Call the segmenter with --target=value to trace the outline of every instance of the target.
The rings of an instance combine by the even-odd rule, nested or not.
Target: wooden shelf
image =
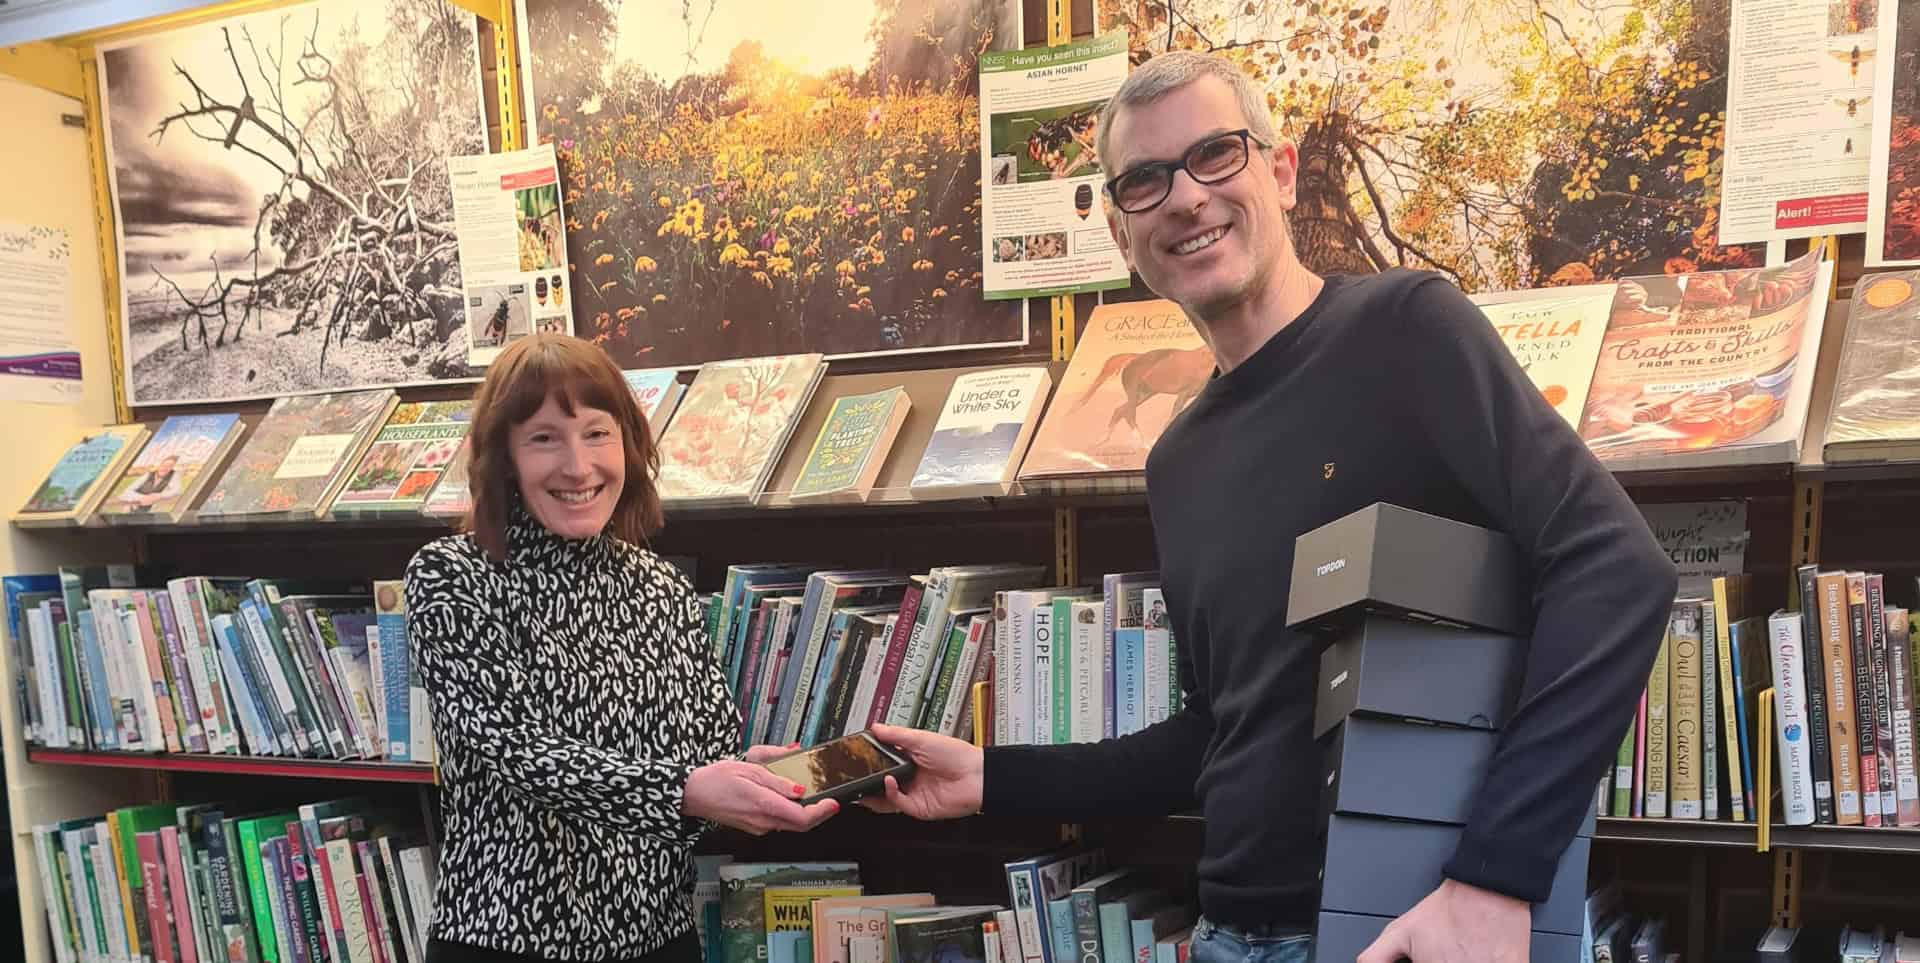
[[[1597,819],[1594,839],[1607,841],[1755,849],[1757,845],[1757,824],[1744,822],[1602,817]]]
[[[174,772],[194,772],[281,777],[424,784],[435,784],[435,767],[425,764],[208,755],[196,754],[118,752],[28,748],[27,761],[41,764],[135,769]]]

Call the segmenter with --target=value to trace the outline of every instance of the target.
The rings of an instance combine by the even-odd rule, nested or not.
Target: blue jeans
[[[1307,963],[1312,954],[1312,936],[1306,932],[1250,935],[1201,917],[1193,929],[1189,963]]]

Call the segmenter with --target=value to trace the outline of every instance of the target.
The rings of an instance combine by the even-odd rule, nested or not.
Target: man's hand
[[[1525,963],[1528,959],[1532,909],[1529,903],[1449,879],[1407,913],[1388,925],[1377,940],[1357,958],[1357,963],[1397,963],[1403,959],[1417,963]]]
[[[876,812],[900,812],[921,820],[935,820],[969,816],[978,812],[982,802],[984,754],[980,748],[958,739],[921,730],[876,724],[870,728],[877,739],[906,753],[916,766],[908,790],[902,790],[893,776],[885,776],[885,797],[871,796],[861,799],[860,804]]]

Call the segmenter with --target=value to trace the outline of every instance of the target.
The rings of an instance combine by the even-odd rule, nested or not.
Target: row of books
[[[923,575],[883,570],[822,569],[796,563],[730,565],[721,590],[707,597],[707,633],[744,717],[747,744],[813,744],[878,723],[923,728],[987,744],[1052,744],[1095,741],[1136,731],[1178,710],[1180,703],[1176,651],[1155,572],[1106,574],[1095,586],[1047,586],[1045,566],[1011,563],[935,567]]]
[[[1771,927],[1755,946],[1755,959],[1761,963],[1827,963],[1920,963],[1920,937],[1911,937],[1898,929],[1889,934],[1887,927],[1859,928],[1843,925],[1830,927]]]
[[[1826,570],[1810,564],[1796,570],[1800,606],[1762,616],[1749,608],[1750,576],[1715,577],[1708,596],[1677,599],[1633,724],[1621,742],[1613,771],[1601,782],[1598,814],[1623,817],[1756,821],[1760,796],[1773,788],[1756,784],[1757,739],[1775,739],[1781,819],[1786,825],[1920,826],[1920,772],[1916,772],[1913,724],[1914,694],[1920,691],[1920,653],[1914,649],[1918,614],[1888,603],[1882,574]],[[1773,690],[1773,732],[1759,731],[1760,694]]]
[[[15,700],[28,743],[50,748],[344,759],[431,763],[436,756],[426,692],[413,680],[401,581],[289,580],[200,577],[161,578],[135,566],[94,566],[4,577],[7,631],[15,668]]]
[[[941,904],[931,892],[871,894],[862,886],[857,862],[735,863],[724,857],[705,857],[695,899],[708,963],[945,963],[954,959],[1018,963],[1186,963],[1198,910],[1182,888],[1167,886],[1157,874],[1134,868],[1108,868],[1102,849],[1070,846],[1005,864],[1007,899],[1004,904]]]
[[[356,798],[304,804],[292,810],[271,812],[232,803],[162,804],[128,808],[32,828],[33,850],[57,963],[113,963],[141,959],[159,963],[419,963],[424,957],[436,883],[436,848],[416,829],[383,815]]]

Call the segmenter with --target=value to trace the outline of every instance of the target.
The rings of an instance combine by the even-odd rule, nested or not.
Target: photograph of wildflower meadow
[[[520,0],[528,111],[535,141],[554,143],[560,164],[576,332],[602,344],[623,367],[680,366],[722,359],[805,352],[839,356],[1026,343],[1025,302],[988,302],[981,297],[978,55],[1019,46],[1019,0],[836,0],[827,6],[778,0]]]

